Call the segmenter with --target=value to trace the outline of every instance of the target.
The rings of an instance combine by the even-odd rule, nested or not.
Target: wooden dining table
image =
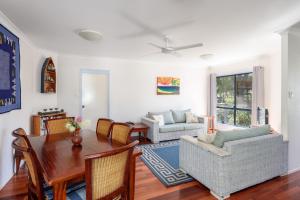
[[[42,173],[47,184],[53,187],[53,196],[55,200],[66,200],[66,191],[68,183],[78,180],[84,180],[85,170],[85,156],[92,154],[105,152],[119,148],[123,144],[109,140],[105,137],[97,135],[95,131],[87,130],[82,130],[81,135],[83,139],[80,147],[73,146],[70,133],[62,133],[53,135],[29,137],[29,140],[36,154]],[[136,158],[142,154],[141,151],[135,149],[131,161],[131,165],[129,177],[129,189],[128,199],[134,200],[135,174]]]

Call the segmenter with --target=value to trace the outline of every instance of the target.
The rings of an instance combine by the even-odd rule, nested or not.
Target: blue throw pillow
[[[186,114],[184,113],[191,112],[191,109],[186,109],[188,110],[171,110],[172,112],[173,118],[176,124],[177,123],[185,123],[186,121]]]
[[[227,131],[222,131],[218,130],[216,134],[216,136],[212,144],[216,146],[221,148],[223,147],[225,142],[237,140],[254,137],[265,135],[270,133],[271,130],[269,125],[265,125],[259,127],[242,129],[238,129]]]
[[[165,125],[166,124],[173,124],[175,123],[172,115],[171,111],[166,111],[164,112],[150,112],[149,111],[148,116],[153,119],[153,117],[151,116],[156,115],[163,115]]]

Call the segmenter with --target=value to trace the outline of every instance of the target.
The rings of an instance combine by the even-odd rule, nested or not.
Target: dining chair
[[[111,136],[111,140],[119,142],[123,144],[128,144],[130,141],[130,137],[132,130],[132,126],[130,124],[126,123],[118,123],[114,122],[112,125]]]
[[[39,167],[35,153],[32,148],[25,131],[21,128],[20,128],[13,131],[12,135],[18,138],[14,140],[12,144],[13,148],[23,153],[24,159],[29,172],[29,176],[28,195],[29,199],[44,199],[43,184],[42,179],[42,175],[40,172]]]
[[[86,200],[98,199],[102,200],[111,199],[127,199],[128,194],[129,182],[129,177],[130,165],[133,152],[135,146],[140,142],[135,141],[127,145],[111,151],[97,154],[89,155],[85,157],[85,169],[86,191]]]
[[[18,175],[18,174],[20,167],[21,160],[25,160],[24,159],[23,153],[19,150],[13,147],[15,146],[13,145],[12,146],[14,150],[13,157],[13,163],[14,161],[13,165],[15,174]],[[16,138],[14,139],[12,144],[18,144],[22,141],[22,138],[18,135],[12,135]]]
[[[44,180],[41,172],[41,168],[38,161],[35,153],[27,137],[26,132],[21,128],[17,128],[19,129],[14,130],[12,134],[12,135],[17,138],[12,142],[12,147],[21,152],[22,152],[29,173],[28,194],[28,199],[48,199],[53,197],[53,193],[52,188],[47,185]],[[68,182],[67,189],[68,192],[71,196],[73,192],[74,193],[75,193],[83,187],[85,186],[81,179],[77,179],[79,180],[75,180]]]
[[[65,118],[55,119],[51,119],[46,121],[46,127],[47,133],[48,135],[54,134],[65,133],[70,131],[66,128],[67,121],[68,123],[70,120],[74,120],[74,117],[67,117]]]
[[[110,137],[111,127],[112,129],[113,120],[104,118],[99,118],[97,123],[96,132],[99,135],[109,138]]]

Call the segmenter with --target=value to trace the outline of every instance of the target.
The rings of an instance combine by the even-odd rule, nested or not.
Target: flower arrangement
[[[84,128],[88,126],[89,126],[90,122],[89,120],[82,120],[82,117],[78,116],[80,117],[76,117],[75,120],[71,119],[70,121],[66,123],[66,128],[71,132],[75,132],[73,131],[80,130],[82,128]]]

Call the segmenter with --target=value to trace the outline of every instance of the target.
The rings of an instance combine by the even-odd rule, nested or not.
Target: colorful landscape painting
[[[179,78],[171,77],[157,77],[157,95],[178,95],[180,92],[180,80]]]

